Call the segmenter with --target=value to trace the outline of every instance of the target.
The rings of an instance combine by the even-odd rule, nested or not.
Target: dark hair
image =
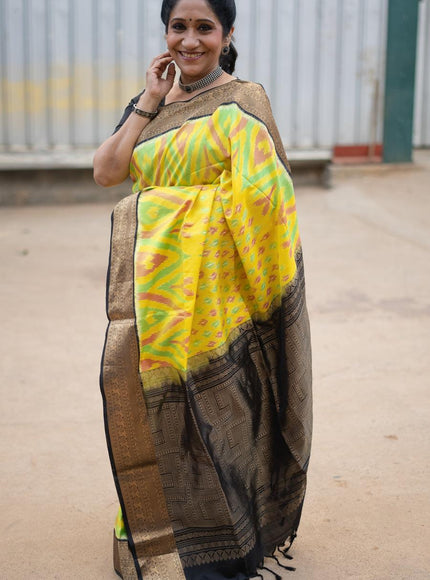
[[[236,9],[235,0],[205,0],[220,21],[223,29],[224,36],[227,36],[234,24],[236,17]],[[232,42],[230,44],[230,52],[226,55],[221,53],[220,60],[220,65],[226,73],[232,74],[235,68],[235,64],[238,54],[236,49]],[[179,0],[163,0],[161,10],[161,19],[165,26],[167,31],[171,12]]]

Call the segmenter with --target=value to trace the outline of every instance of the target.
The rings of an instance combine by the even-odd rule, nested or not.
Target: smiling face
[[[166,35],[168,49],[181,71],[182,82],[188,84],[200,79],[215,69],[218,64],[221,51],[224,44],[226,44],[221,23],[206,1],[207,0],[179,0],[171,12]]]

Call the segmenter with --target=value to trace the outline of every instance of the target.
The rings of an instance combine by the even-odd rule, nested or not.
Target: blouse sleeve
[[[140,97],[143,93],[143,91],[131,99],[129,103],[125,109],[121,118],[119,122],[115,128],[113,133],[115,134],[122,126],[125,122],[133,110],[133,105],[137,103]]]

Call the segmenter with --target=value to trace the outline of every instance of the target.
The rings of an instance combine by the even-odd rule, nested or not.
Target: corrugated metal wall
[[[150,55],[159,51],[164,44],[159,16],[159,1],[153,0],[0,0],[2,104],[1,141],[7,149],[32,148],[77,148],[97,146],[109,133],[123,106],[142,83],[146,64]]]
[[[387,0],[251,0],[238,3],[239,13],[237,38],[240,51],[239,75],[261,81],[270,94],[281,133],[287,146],[295,148],[325,148],[337,144],[354,144],[381,141],[381,135],[386,33]]]
[[[430,147],[430,0],[423,0],[420,2],[419,25],[419,31],[417,51],[417,66],[415,102],[414,144],[416,147]]]
[[[144,83],[146,66],[154,55],[164,50],[163,29],[159,19],[160,0],[0,0],[1,52],[1,143],[3,150],[83,148],[96,147],[111,131],[125,105]],[[389,0],[237,0],[238,16],[235,36],[239,53],[237,76],[261,82],[269,93],[282,137],[288,148],[329,148],[336,144],[374,143],[382,141],[382,119],[387,6]]]

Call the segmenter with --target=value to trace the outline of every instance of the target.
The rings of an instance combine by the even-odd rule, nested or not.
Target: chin
[[[208,67],[203,63],[199,61],[193,62],[188,62],[190,61],[185,62],[181,59],[180,58],[180,63],[178,63],[179,68],[185,72],[189,71],[193,74],[198,74],[207,70],[208,70]]]

